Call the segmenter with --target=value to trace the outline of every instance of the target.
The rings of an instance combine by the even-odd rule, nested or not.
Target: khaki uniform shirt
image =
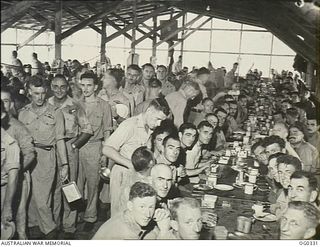
[[[173,114],[174,118],[174,124],[175,124],[178,129],[183,122],[184,122],[183,119],[185,109],[187,105],[187,99],[182,89],[178,91],[174,92],[167,95],[165,98]]]
[[[102,225],[94,236],[92,240],[131,240],[152,239],[156,239],[158,234],[157,227],[153,227],[153,229],[144,230],[137,224],[132,216],[129,211],[124,211],[124,212],[117,214]]]
[[[59,108],[57,105],[54,100],[54,96],[52,96],[52,97],[48,99],[48,103],[61,110],[63,114],[65,123],[65,137],[68,138],[72,138],[76,137],[81,133],[93,134],[92,128],[90,123],[82,106],[70,97],[68,95],[66,100]]]
[[[104,145],[113,147],[115,149],[124,157],[131,160],[131,157],[134,151],[139,147],[144,146],[148,146],[150,138],[152,131],[148,129],[146,130],[141,113],[140,115],[132,117],[122,122],[112,135],[105,141]]]
[[[87,117],[92,127],[93,132],[93,136],[89,139],[89,142],[93,142],[96,141],[101,140],[106,136],[107,132],[113,131],[112,130],[112,117],[111,108],[108,102],[105,101],[97,97],[95,101],[93,102],[88,103],[83,101],[79,102],[85,111]]]
[[[10,115],[9,121],[9,125],[10,125],[7,131],[9,135],[13,137],[17,142],[21,151],[22,155],[22,161],[24,165],[25,166],[31,163],[35,156],[35,151],[33,143],[33,139],[29,131],[25,126],[25,125],[18,120],[11,116]]]
[[[6,131],[1,128],[1,186],[7,184],[8,180],[8,174],[10,170],[15,169],[19,169],[20,167],[20,162],[19,164],[20,158],[20,149],[17,143]]]
[[[304,141],[298,146],[295,146],[293,147],[299,156],[303,164],[303,170],[309,172],[318,172],[320,171],[319,154],[318,150],[313,146],[311,144]]]
[[[34,139],[35,143],[39,143],[45,145],[55,145],[58,140],[64,139],[65,129],[64,120],[62,112],[53,106],[46,102],[45,104],[39,112],[35,111],[32,106],[32,103],[27,105],[20,110],[18,118],[27,128]]]
[[[139,104],[144,101],[145,97],[145,95],[146,89],[143,84],[127,84],[123,90],[123,92],[133,96],[134,100],[134,102],[135,106]],[[125,95],[126,97],[126,94]]]

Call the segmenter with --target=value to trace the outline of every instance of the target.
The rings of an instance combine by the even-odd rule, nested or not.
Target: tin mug
[[[253,193],[254,188],[254,184],[250,183],[246,183],[245,185],[244,192],[245,194],[252,195]]]

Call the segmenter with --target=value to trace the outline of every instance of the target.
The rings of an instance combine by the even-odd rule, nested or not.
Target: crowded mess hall
[[[276,1],[254,0],[181,0],[57,1],[1,1],[1,240],[320,240],[320,129],[319,34],[319,1],[287,0]]]

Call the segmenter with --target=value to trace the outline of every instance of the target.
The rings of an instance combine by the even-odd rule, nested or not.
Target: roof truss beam
[[[163,7],[165,6],[159,8],[147,15],[141,18],[137,19],[137,21],[136,22],[129,25],[128,25],[120,31],[114,33],[108,37],[107,36],[106,42],[108,42],[121,35],[125,33],[133,28],[134,28],[140,24],[153,17],[154,16],[156,16],[167,8],[167,7]],[[131,44],[134,45],[136,44]]]
[[[109,5],[103,9],[98,13],[94,15],[89,18],[82,21],[78,24],[63,32],[60,36],[60,40],[62,40],[70,36],[71,35],[87,26],[92,24],[98,20],[106,16],[110,13],[117,10],[123,3],[123,1],[120,2],[116,4],[113,4]]]
[[[23,47],[33,40],[41,34],[46,31],[50,23],[51,22],[47,22],[47,24],[35,33],[32,35],[26,40],[22,43],[17,46],[17,50],[21,49]]]
[[[8,21],[11,19],[15,19],[15,17],[20,15],[20,14],[24,13],[30,8],[35,5],[39,3],[39,1],[28,1],[24,0],[26,1],[21,1],[4,10],[1,10],[1,23]]]
[[[83,21],[86,19],[80,15],[73,10],[66,6],[62,7],[70,14],[75,17],[81,21]],[[93,24],[89,24],[91,25],[87,25],[91,28],[100,34],[102,34],[102,30]]]

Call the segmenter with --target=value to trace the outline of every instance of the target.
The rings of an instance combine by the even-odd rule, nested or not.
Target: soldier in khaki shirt
[[[134,169],[131,161],[131,157],[134,151],[139,147],[148,145],[147,143],[151,144],[150,139],[151,134],[155,128],[161,124],[161,121],[165,120],[169,114],[170,109],[166,101],[162,98],[157,98],[152,101],[146,111],[136,116],[130,118],[122,122],[104,144],[103,151],[104,155],[116,162],[116,165],[112,167],[110,178],[111,213],[112,217],[117,210],[119,203],[120,196],[124,189],[123,186],[130,177],[130,175]]]
[[[79,156],[79,150],[72,145],[80,134],[81,133],[93,134],[91,125],[82,106],[73,99],[68,96],[69,84],[63,75],[59,74],[52,80],[51,86],[54,96],[48,99],[48,103],[61,110],[63,114],[65,122],[65,139],[69,164],[69,180],[77,182],[78,178]],[[53,212],[56,223],[59,224],[61,220],[60,219],[61,203],[63,199],[64,204],[63,219],[63,231],[66,233],[67,239],[76,231],[76,223],[77,211],[70,208],[69,204],[63,196],[62,198],[61,189],[62,183],[58,176],[54,197],[54,207]],[[58,158],[58,164],[62,163]]]
[[[31,164],[35,157],[35,153],[32,136],[24,125],[10,114],[10,110],[13,106],[11,95],[10,88],[1,87],[1,99],[4,103],[5,111],[9,114],[7,115],[9,122],[9,127],[7,131],[17,142],[21,151],[21,156],[20,161],[21,165],[18,182],[17,192],[15,197],[18,205],[16,215],[16,229],[20,240],[27,239],[26,230],[26,214],[27,204],[30,192],[31,181],[29,169]]]
[[[66,180],[68,173],[68,165],[64,135],[65,129],[63,116],[62,112],[46,102],[47,86],[46,82],[40,76],[32,76],[29,81],[28,88],[31,98],[31,103],[20,110],[19,115],[19,120],[24,123],[34,139],[35,147],[37,158],[31,173],[32,181],[32,192],[29,210],[29,227],[39,225],[41,232],[45,233],[47,239],[56,238],[56,223],[54,222],[51,207],[52,191],[56,169],[56,147],[62,165],[60,172],[61,180]]]
[[[6,229],[6,225],[13,220],[13,199],[16,191],[18,178],[18,174],[20,166],[19,162],[20,154],[19,156],[20,151],[19,147],[16,141],[7,133],[5,129],[8,129],[9,124],[8,123],[7,113],[4,110],[4,105],[1,100],[1,228],[4,226]]]
[[[101,166],[105,166],[106,162],[106,158],[102,153],[102,140],[107,140],[112,130],[112,117],[111,108],[108,103],[97,96],[96,93],[98,86],[98,82],[96,76],[92,73],[88,72],[81,75],[80,82],[80,86],[83,93],[84,99],[80,102],[85,111],[93,130],[93,135],[89,140],[80,150],[79,187],[80,191],[84,192],[85,181],[87,184],[88,191],[87,198],[88,200],[86,209],[84,215],[84,220],[86,223],[83,229],[88,232],[93,229],[94,223],[97,219],[98,186],[99,182],[99,171]]]

